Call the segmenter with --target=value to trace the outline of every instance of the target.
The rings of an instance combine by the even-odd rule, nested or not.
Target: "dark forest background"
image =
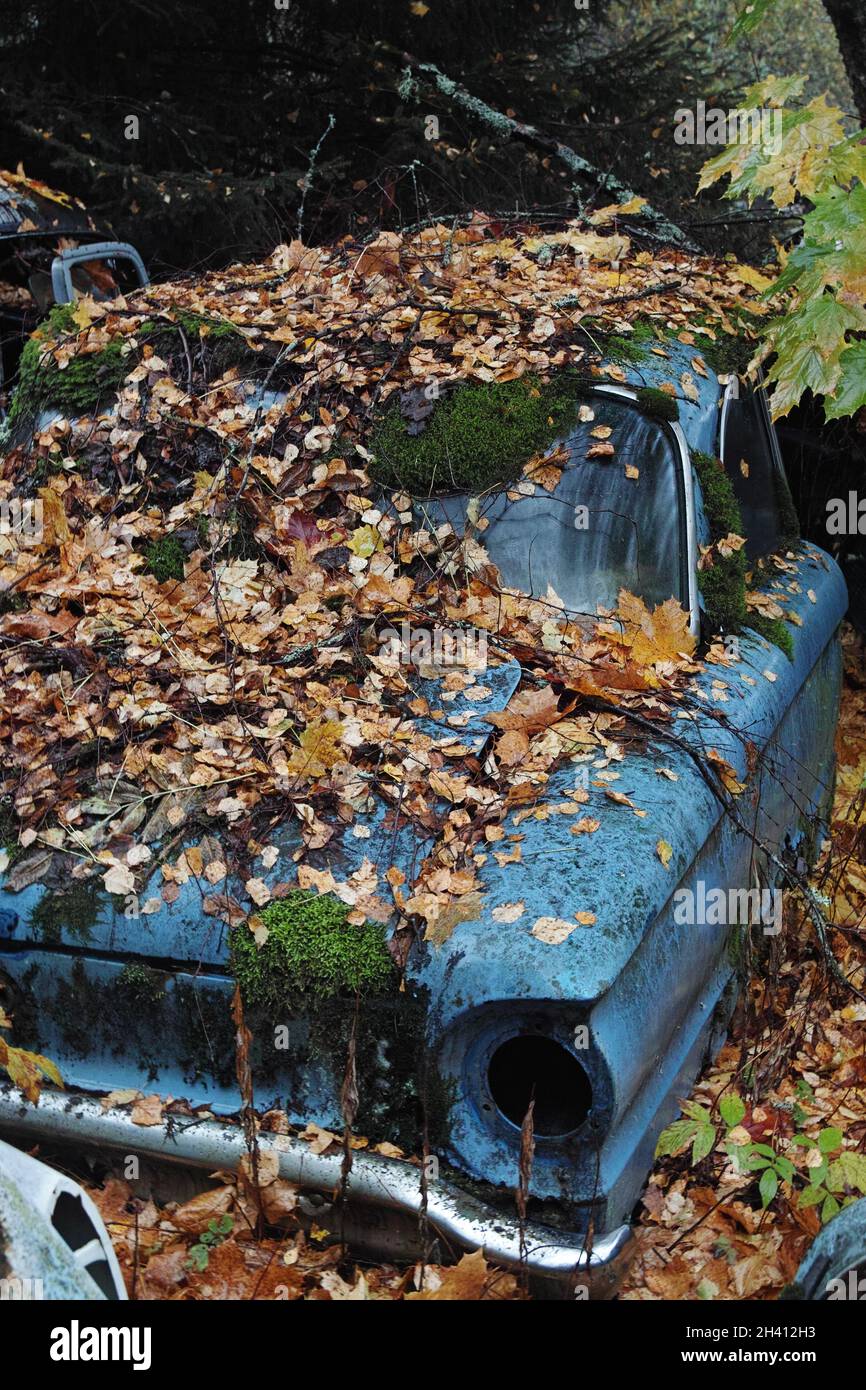
[[[4,0],[0,22],[0,164],[43,178],[82,197],[98,219],[138,244],[157,275],[254,256],[301,230],[308,242],[392,227],[472,208],[570,210],[575,204],[573,181],[556,158],[493,132],[411,65],[429,63],[487,104],[571,146],[598,171],[637,189],[707,247],[762,256],[773,224],[710,197],[693,203],[696,172],[707,150],[675,145],[673,116],[680,105],[735,105],[744,84],[770,72],[809,72],[812,90],[828,89],[855,115],[857,110],[830,12],[845,9],[847,0],[781,0],[780,9],[751,40],[725,44],[737,7],[726,0],[588,0],[584,9],[567,0],[116,0]],[[591,201],[596,190],[589,175],[577,195]]]

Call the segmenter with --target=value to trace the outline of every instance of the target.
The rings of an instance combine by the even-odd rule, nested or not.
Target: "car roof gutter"
[[[57,242],[58,237],[74,237],[80,239],[88,238],[88,244],[104,240],[104,233],[100,233],[92,229],[71,227],[73,228],[41,228],[23,231],[15,229],[0,232],[0,242],[28,240],[35,241]]]

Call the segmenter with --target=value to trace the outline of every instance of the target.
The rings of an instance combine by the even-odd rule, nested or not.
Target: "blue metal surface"
[[[528,819],[512,815],[505,832],[522,835],[520,863],[500,866],[491,853],[478,872],[484,889],[475,919],[460,921],[444,943],[416,945],[407,968],[408,992],[421,1011],[421,1033],[407,1042],[386,1011],[370,1024],[382,1037],[360,1081],[374,1098],[392,1088],[400,1047],[416,1045],[453,1099],[441,1152],[462,1174],[496,1188],[513,1189],[518,1178],[519,1130],[500,1110],[489,1084],[488,1064],[499,1046],[517,1036],[552,1038],[579,1061],[591,1083],[592,1102],[584,1122],[566,1135],[537,1135],[531,1195],[565,1207],[573,1224],[595,1217],[595,1230],[609,1230],[628,1217],[644,1183],[658,1130],[673,1117],[708,1051],[721,1041],[734,994],[730,926],[679,924],[674,917],[675,890],[749,889],[756,873],[752,842],[733,825],[687,751],[717,750],[747,786],[737,802],[741,816],[774,851],[799,842],[818,819],[832,783],[841,662],[837,630],[848,600],[841,574],[830,557],[804,544],[783,577],[785,606],[797,613],[793,662],[754,633],[742,636],[736,664],[707,666],[674,722],[629,748],[615,784],[645,815],[612,803],[591,767],[583,813],[602,822],[596,834],[573,836],[573,817],[549,811],[582,784],[587,762],[573,762],[555,771]],[[73,1085],[97,1089],[134,1086],[208,1102],[217,1112],[236,1110],[226,926],[202,912],[200,887],[191,879],[170,909],[151,916],[130,916],[103,897],[86,928],[62,921],[46,933],[37,910],[47,888],[0,893],[0,965],[25,1002],[20,1016]],[[339,1126],[343,1055],[329,1058],[312,1046],[313,1017],[291,1020],[292,1046],[282,1055],[258,1038],[257,1095],[282,1100],[294,1120]],[[394,864],[411,879],[432,847],[428,834],[391,806],[371,796],[363,839],[345,830],[305,861],[343,880],[368,857],[382,870]],[[692,447],[713,451],[721,392],[717,378],[695,376],[700,401],[682,406],[682,422]],[[461,706],[436,702],[436,683],[412,681],[434,712],[423,731],[440,740],[458,737],[478,751],[487,727],[479,717],[457,732],[447,721]],[[163,997],[151,1012],[123,996],[122,970],[127,960],[147,961],[158,971]],[[692,350],[672,343],[670,360],[651,358],[630,384],[656,385],[690,370]],[[271,836],[280,852],[265,881],[291,882],[301,833],[293,821]],[[542,916],[571,920],[579,910],[596,917],[554,946],[531,934]],[[518,682],[520,669],[511,661],[484,675],[495,696],[485,709],[505,707]],[[524,909],[512,922],[497,921],[494,910],[519,901]],[[667,869],[655,849],[660,839],[672,846]],[[384,1125],[395,1112],[384,1103],[376,1112]],[[141,898],[160,893],[157,873]],[[230,878],[219,891],[243,895]],[[401,1102],[411,1110],[411,1086]]]
[[[866,1198],[861,1198],[843,1209],[819,1232],[799,1267],[792,1286],[786,1292],[787,1297],[812,1301],[866,1301]]]
[[[519,866],[484,865],[485,908],[478,921],[461,923],[445,946],[429,951],[421,973],[431,994],[444,1067],[468,1101],[455,1112],[450,1155],[462,1168],[503,1184],[514,1182],[517,1128],[498,1113],[486,1081],[487,1063],[496,1045],[520,1032],[543,1032],[570,1048],[578,1024],[589,1024],[590,1047],[578,1055],[593,1082],[594,1106],[583,1128],[563,1139],[537,1137],[533,1187],[538,1195],[601,1205],[601,1229],[624,1218],[641,1190],[659,1128],[674,1115],[711,1036],[715,1011],[722,1026],[727,986],[733,974],[726,927],[676,924],[673,917],[674,889],[748,888],[753,883],[751,842],[734,828],[688,755],[659,739],[625,757],[616,789],[626,792],[645,817],[609,803],[602,786],[590,786],[590,799],[580,810],[602,821],[599,832],[574,838],[568,815],[521,822],[522,860]],[[739,810],[748,823],[758,809],[757,831],[774,850],[816,818],[832,781],[834,731],[841,676],[840,654],[832,636],[845,608],[845,586],[835,565],[809,546],[796,570],[803,594],[790,597],[804,624],[797,632],[794,663],[759,637],[741,640],[741,662],[729,671],[710,667],[697,683],[707,698],[707,711],[676,722],[676,735],[698,753],[714,747],[749,784]],[[572,918],[576,911],[592,911],[597,920],[553,948],[530,934],[538,917]],[[575,768],[557,771],[549,785],[549,800],[559,800],[575,782]],[[492,909],[519,899],[526,910],[513,924],[497,924]],[[726,679],[728,703],[712,701],[712,680]],[[660,838],[674,849],[668,870],[655,852]],[[764,775],[748,777],[748,757],[759,757]],[[656,772],[661,765],[679,777],[675,785]]]
[[[719,417],[724,388],[715,372],[706,364],[706,376],[701,376],[692,365],[695,358],[701,357],[699,349],[685,345],[670,337],[662,345],[668,357],[662,357],[650,352],[646,352],[639,363],[627,363],[623,365],[627,385],[633,388],[661,388],[663,384],[671,384],[676,387],[680,421],[691,449],[714,455],[718,447]],[[693,400],[684,394],[681,379],[686,372],[692,379],[698,400]]]

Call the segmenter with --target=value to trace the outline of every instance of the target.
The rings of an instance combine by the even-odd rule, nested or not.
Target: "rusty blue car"
[[[696,640],[714,640],[715,658],[696,673],[690,705],[668,728],[626,721],[616,736],[630,745],[618,786],[642,814],[608,819],[604,835],[573,836],[570,817],[513,812],[504,829],[523,835],[519,870],[489,856],[481,868],[482,900],[450,935],[411,944],[401,994],[368,1002],[358,1018],[351,1000],[281,1016],[252,1031],[256,1106],[285,1111],[291,1124],[341,1132],[345,1115],[347,1046],[359,1081],[355,1128],[419,1156],[415,1162],[359,1148],[346,1175],[343,1152],[262,1127],[260,1145],[276,1154],[282,1174],[304,1188],[303,1210],[322,1227],[340,1194],[340,1230],[360,1248],[391,1258],[483,1248],[492,1261],[527,1270],[535,1288],[610,1297],[631,1255],[633,1218],[660,1134],[725,1036],[738,988],[742,932],[771,938],[780,932],[781,867],[809,864],[818,852],[833,795],[835,730],[841,679],[839,628],[848,603],[843,578],[831,556],[801,540],[764,394],[718,368],[700,377],[675,414],[663,407],[663,381],[690,369],[694,351],[672,339],[663,360],[651,355],[587,389],[592,421],[617,432],[649,484],[634,490],[579,463],[552,492],[489,498],[485,544],[508,584],[541,597],[552,587],[567,610],[610,609],[623,586],[650,603],[677,597]],[[136,1153],[210,1171],[236,1164],[244,1149],[236,1068],[230,928],[203,910],[200,886],[190,879],[167,911],[149,917],[134,904],[44,881],[0,893],[0,973],[14,1041],[55,1060],[68,1088],[28,1105],[11,1086],[0,1087],[0,1132],[15,1140]],[[371,795],[360,836],[346,826],[306,861],[343,879],[369,857],[402,870],[407,881],[431,847],[425,827]],[[739,505],[750,573],[749,606],[735,635],[722,634],[701,566],[705,549],[731,530],[718,511],[719,476]],[[607,794],[590,761],[553,771],[543,797],[553,803],[576,794],[589,817]],[[162,1125],[136,1126],[124,1105],[101,1106],[101,1093],[156,1091],[184,1102]],[[521,677],[516,659],[494,654],[485,673],[490,709],[506,709]],[[460,697],[446,708],[476,758],[484,758],[491,725]],[[473,504],[454,492],[418,504],[429,522],[461,527]],[[302,841],[295,821],[274,831],[280,854],[262,874],[266,884],[284,880]],[[553,948],[530,925],[590,908],[594,921]],[[428,697],[427,733],[453,737],[430,673],[417,675],[415,691]],[[708,752],[749,809],[735,816],[701,762]],[[577,422],[576,459],[585,456],[588,424]],[[530,1106],[532,1157],[520,1170]],[[157,874],[141,897],[160,893]],[[522,1181],[523,1214],[513,1198]]]

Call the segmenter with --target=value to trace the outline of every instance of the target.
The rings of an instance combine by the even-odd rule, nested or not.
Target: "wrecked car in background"
[[[43,318],[56,306],[71,303],[83,294],[99,299],[111,298],[147,283],[147,273],[138,251],[130,244],[108,239],[100,232],[80,202],[18,172],[0,171],[0,391],[8,391],[15,377],[24,344]]]
[[[443,228],[332,251],[279,247],[269,263],[140,292],[122,317],[91,305],[92,325],[44,344],[39,387],[17,404],[3,478],[42,503],[41,538],[2,556],[3,763],[9,861],[0,898],[0,979],[19,1086],[0,1092],[0,1130],[24,1143],[41,1137],[214,1167],[236,1166],[246,1147],[236,1116],[253,1075],[262,1149],[327,1212],[342,1188],[344,1232],[380,1254],[413,1256],[434,1233],[444,1252],[482,1247],[492,1261],[527,1268],[538,1288],[609,1295],[630,1255],[630,1222],[659,1134],[728,1027],[742,955],[784,930],[779,894],[791,869],[814,858],[832,794],[845,585],[832,559],[796,538],[796,519],[763,395],[738,377],[740,313],[762,309],[735,266],[631,249],[628,237],[570,224],[562,231],[504,230],[480,219],[455,234]],[[51,400],[61,359],[92,375],[86,406],[72,419]],[[41,1086],[35,1052],[58,1066],[67,1092]],[[348,1175],[338,1135],[356,1133]],[[641,320],[625,316],[628,296],[640,297]]]

